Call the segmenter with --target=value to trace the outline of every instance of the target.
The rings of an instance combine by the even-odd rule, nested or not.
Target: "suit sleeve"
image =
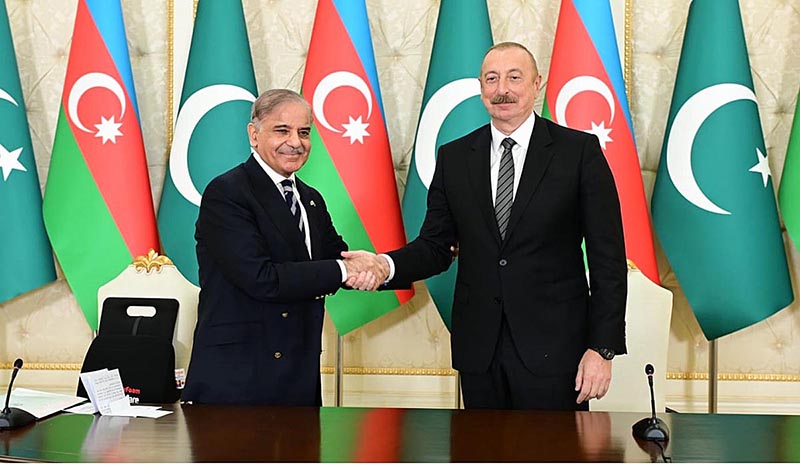
[[[271,253],[269,239],[259,229],[257,220],[250,204],[242,197],[240,189],[232,188],[220,182],[212,182],[205,190],[197,223],[198,250],[203,246],[224,277],[254,299],[272,302],[290,302],[311,299],[334,292],[341,286],[341,271],[335,260],[330,258],[320,260],[275,262]],[[340,236],[336,242],[331,237],[336,233],[330,223],[323,228],[326,232],[326,240],[332,243],[326,250],[330,251],[339,246],[346,246]]]
[[[321,206],[321,214],[320,229],[322,238],[321,242],[323,252],[320,258],[325,259],[341,259],[341,252],[348,250],[348,246],[341,236],[336,230],[331,217],[329,213],[325,202],[322,196],[316,193],[317,201]]]
[[[582,163],[580,196],[581,208],[581,223],[586,245],[586,251],[590,276],[589,347],[601,347],[612,348],[618,354],[626,354],[625,335],[625,312],[627,292],[627,267],[622,223],[619,200],[613,175],[602,152],[596,137],[588,137],[584,143]]]
[[[457,237],[456,226],[450,211],[446,188],[446,154],[442,147],[439,151],[433,178],[428,191],[426,215],[417,238],[404,247],[388,253],[395,264],[395,275],[392,281],[387,286],[391,288],[407,288],[414,282],[440,273],[448,269],[452,261],[452,253],[449,248],[457,243]]]

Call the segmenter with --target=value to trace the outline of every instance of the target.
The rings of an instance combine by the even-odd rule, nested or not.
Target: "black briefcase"
[[[171,403],[177,401],[180,394],[176,386],[175,373],[175,355],[172,341],[177,319],[178,300],[166,298],[107,298],[103,304],[103,310],[97,337],[92,342],[88,350],[81,369],[81,373],[104,369],[119,369],[124,390],[134,401],[140,403]],[[153,316],[132,316],[127,313],[130,306],[152,307],[156,310]],[[77,396],[88,397],[83,385],[79,380]]]

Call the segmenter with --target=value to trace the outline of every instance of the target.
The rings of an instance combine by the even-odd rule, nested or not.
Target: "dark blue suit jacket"
[[[201,292],[191,360],[182,399],[202,403],[292,405],[321,405],[320,384],[320,354],[325,295],[334,293],[341,285],[341,272],[336,260],[347,246],[334,227],[324,201],[319,192],[299,180],[296,184],[308,218],[313,260],[309,258],[304,240],[282,196],[252,155],[247,161],[211,181],[204,193],[196,226],[197,252]]]

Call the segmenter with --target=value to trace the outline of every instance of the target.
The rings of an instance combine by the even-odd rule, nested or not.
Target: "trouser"
[[[505,315],[503,313],[500,331],[493,358],[487,371],[483,373],[461,373],[462,390],[465,407],[469,409],[525,409],[548,410],[589,410],[589,401],[578,404],[576,400],[579,393],[575,390],[575,379],[577,372],[577,365],[571,375],[543,376],[531,372],[524,364],[515,345]]]

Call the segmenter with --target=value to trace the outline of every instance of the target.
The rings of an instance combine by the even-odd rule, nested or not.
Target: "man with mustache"
[[[461,374],[463,398],[466,408],[587,410],[589,399],[603,397],[610,386],[612,357],[626,352],[624,322],[627,288],[627,270],[619,202],[614,179],[595,136],[563,127],[537,116],[532,110],[542,82],[533,56],[523,45],[509,42],[494,45],[484,57],[480,73],[481,98],[491,117],[491,123],[440,148],[428,196],[428,210],[418,237],[403,248],[383,255],[390,270],[387,287],[398,287],[440,273],[451,265],[450,245],[459,245],[458,271],[453,303],[451,337],[453,365]],[[587,285],[581,243],[585,240],[590,276],[591,294]],[[355,251],[343,255],[358,256]]]
[[[348,247],[334,227],[320,193],[294,176],[307,160],[310,152],[311,109],[303,97],[290,90],[277,89],[264,92],[254,103],[247,130],[253,153],[245,162],[212,180],[205,189],[196,226],[197,253],[201,288],[191,361],[182,398],[195,403],[292,405],[321,406],[320,367],[321,337],[325,296],[335,293],[345,282],[354,287],[372,287],[387,277],[376,265],[374,257],[361,256],[345,261],[340,256]]]

